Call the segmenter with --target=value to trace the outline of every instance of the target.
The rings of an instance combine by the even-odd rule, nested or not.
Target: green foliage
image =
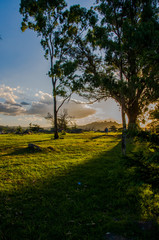
[[[136,135],[140,140],[140,141],[144,142],[145,141],[152,145],[152,146],[156,146],[157,148],[159,140],[159,135],[146,131],[139,130],[141,131],[138,131]]]
[[[57,81],[56,78],[64,84],[65,78],[70,77],[70,75],[74,71],[73,67],[67,74],[63,67],[63,63],[67,64],[67,56],[66,52],[67,52],[70,45],[69,41],[73,39],[69,38],[74,35],[68,36],[68,29],[71,29],[71,26],[68,21],[69,13],[66,9],[66,5],[65,1],[53,1],[55,2],[45,0],[39,1],[25,1],[21,0],[20,13],[24,16],[22,24],[22,31],[28,28],[32,29],[37,32],[41,39],[41,44],[45,52],[45,58],[50,60],[51,64],[50,65],[50,69],[48,73],[55,83]],[[54,89],[57,96],[59,92],[56,93],[56,89]],[[59,89],[61,84],[59,84]],[[65,93],[66,95],[66,90]]]
[[[22,134],[23,130],[21,126],[18,126],[16,130],[17,135],[18,134]]]
[[[15,133],[16,132],[16,128],[15,127],[5,126],[0,126],[0,131],[2,134],[5,133]]]
[[[159,170],[159,161],[158,163],[159,157],[159,152],[155,151],[156,152],[150,152],[146,151],[146,155],[142,150],[139,151],[133,154],[133,157],[128,158],[127,164],[130,166],[135,167],[136,179],[136,181],[143,181],[143,182],[151,185],[151,187],[156,189],[156,191],[158,190],[159,182],[158,172]]]
[[[57,118],[57,122],[58,130],[60,131],[64,130],[64,131],[68,130],[70,124],[71,126],[72,124],[72,120],[70,116],[68,114],[66,109],[65,109],[59,114],[58,114]],[[52,114],[48,113],[46,117],[44,118],[50,122],[53,128],[55,127],[54,124],[54,116]]]
[[[64,130],[62,130],[61,133],[61,135],[66,135],[66,131]]]
[[[132,138],[139,135],[142,131],[138,124],[132,123],[130,125],[129,123],[128,129],[126,131],[127,137],[131,137],[129,138],[133,137]]]
[[[126,113],[127,113],[130,125],[136,124],[138,115],[142,112],[144,107],[150,105],[148,104],[157,100],[159,88],[158,81],[159,72],[158,71],[158,65],[159,33],[158,10],[157,2],[153,1],[125,1],[99,0],[96,9],[99,12],[100,20],[90,27],[87,32],[78,42],[78,50],[77,54],[79,62],[84,72],[81,81],[84,86],[83,90],[90,92],[90,97],[101,100],[99,99],[110,97],[114,98],[122,107],[123,105]]]
[[[30,131],[35,133],[40,131],[41,130],[43,129],[39,126],[41,125],[35,124],[30,123],[29,125],[29,129]]]
[[[151,131],[159,133],[159,103],[157,102],[155,107],[154,109],[149,111],[149,118],[151,121],[152,122],[147,125],[151,130]]]
[[[23,16],[22,26],[21,28],[23,32],[28,28],[33,30],[42,38],[40,42],[44,51],[44,57],[50,61],[50,68],[48,72],[48,75],[51,79],[53,90],[54,116],[55,138],[58,138],[57,121],[57,114],[62,104],[57,108],[57,96],[61,95],[60,96],[64,98],[63,104],[66,99],[68,99],[72,91],[71,85],[71,81],[75,80],[75,72],[77,68],[76,61],[72,61],[68,54],[69,49],[70,49],[75,38],[79,30],[78,30],[77,26],[81,18],[80,13],[84,11],[77,5],[74,10],[71,7],[70,11],[67,10],[65,1],[61,0],[52,1],[46,0],[37,0],[39,1],[29,0],[30,1],[21,0],[20,12]],[[70,87],[68,90],[68,84]]]
[[[126,165],[131,169],[133,169],[134,175],[134,179],[136,179],[136,183],[140,185],[142,190],[141,197],[143,199],[142,206],[142,213],[144,217],[144,218],[148,218],[150,219],[154,218],[158,218],[159,204],[158,205],[159,197],[159,193],[158,195],[159,187],[159,178],[158,174],[159,170],[159,152],[157,135],[152,135],[142,132],[141,132],[137,142],[136,143],[136,148],[126,159]],[[155,204],[153,203],[156,202]]]
[[[117,131],[117,127],[114,125],[113,124],[110,128],[111,131],[116,132]]]

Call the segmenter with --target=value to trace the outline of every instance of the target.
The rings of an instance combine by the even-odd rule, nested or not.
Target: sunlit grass
[[[153,240],[157,230],[144,233],[138,226],[138,221],[143,221],[152,220],[158,221],[157,217],[158,205],[158,195],[152,189],[150,185],[143,182],[137,182],[135,178],[135,167],[125,165],[125,159],[121,158],[121,153],[120,136],[116,134],[106,135],[102,133],[91,133],[71,134],[61,135],[61,139],[57,140],[53,140],[51,135],[47,134],[19,135],[0,135],[0,188],[1,192],[0,213],[0,232],[2,240],[19,240],[23,239],[32,240],[47,240],[54,239],[61,240],[65,239],[80,240],[90,240],[104,239],[107,232],[112,232],[126,236],[136,237],[133,239],[149,239]],[[28,150],[28,143],[33,143],[41,147],[42,152],[32,152]],[[133,148],[132,144],[128,144],[128,150]]]

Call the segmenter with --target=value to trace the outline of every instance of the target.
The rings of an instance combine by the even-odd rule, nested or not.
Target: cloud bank
[[[26,93],[19,88],[21,87],[14,88],[8,87],[10,86],[0,85],[0,113],[4,115],[15,116],[21,115],[30,116],[45,117],[49,111],[51,114],[53,111],[53,100],[51,95],[47,93],[40,91],[36,93],[30,97],[29,101],[25,100],[28,99],[27,92]],[[92,115],[96,113],[96,110],[92,108],[87,104],[81,101],[78,101],[74,99],[73,99],[68,102],[65,102],[61,109],[67,109],[69,115],[74,118],[77,119],[81,119]],[[62,100],[58,99],[58,104],[59,106]]]

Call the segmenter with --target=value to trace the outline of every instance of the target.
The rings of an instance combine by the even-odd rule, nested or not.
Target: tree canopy
[[[129,126],[137,123],[137,118],[142,111],[142,109],[150,103],[154,102],[158,97],[159,85],[158,87],[159,77],[158,65],[159,59],[159,27],[158,8],[157,1],[148,1],[108,0],[109,1],[99,0],[97,2],[96,11],[98,11],[98,21],[85,33],[81,39],[78,39],[78,47],[75,51],[83,72],[82,78],[80,79],[84,87],[84,91],[88,90],[90,92],[90,96],[99,99],[109,97],[111,97],[124,107],[125,111],[128,116],[129,122]]]
[[[50,61],[50,68],[48,72],[49,77],[51,78],[53,90],[54,116],[55,138],[58,138],[57,114],[60,108],[67,99],[69,99],[71,92],[69,92],[70,87],[70,83],[75,77],[75,71],[77,67],[76,60],[71,60],[67,54],[73,41],[77,28],[72,24],[76,19],[74,12],[74,6],[69,12],[66,8],[66,2],[62,0],[57,1],[45,0],[37,0],[39,1],[31,0],[27,1],[23,0],[21,2],[20,11],[23,16],[22,27],[22,31],[24,31],[28,28],[34,30],[41,38],[41,44],[43,48],[45,53],[44,55],[46,59]],[[57,96],[63,97],[63,101],[57,106]],[[69,90],[67,87],[69,84]]]
[[[54,105],[54,121],[57,121],[57,112],[62,105],[57,106],[57,95],[64,97],[63,103],[70,95],[68,88],[81,94],[81,89],[87,97],[98,99],[98,100],[110,97],[119,103],[122,109],[122,117],[124,123],[125,113],[127,114],[129,121],[129,126],[136,126],[138,117],[142,112],[144,108],[158,99],[159,85],[159,14],[159,8],[156,0],[137,0],[133,1],[123,0],[96,0],[96,7],[89,10],[82,8],[78,5],[72,6],[68,11],[66,2],[62,0],[55,1],[49,0],[21,0],[20,11],[23,16],[22,27],[22,32],[28,28],[33,29],[41,38],[41,44],[45,52],[45,58],[50,60],[50,67],[48,74],[52,81]]]

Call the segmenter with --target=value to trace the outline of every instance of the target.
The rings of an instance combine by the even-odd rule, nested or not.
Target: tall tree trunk
[[[58,139],[59,138],[58,133],[57,119],[57,115],[56,104],[56,96],[54,96],[54,139]]]
[[[57,106],[56,93],[55,89],[56,85],[55,87],[55,83],[52,78],[53,90],[53,95],[54,109],[54,139],[58,139],[59,137],[58,132],[57,117]]]
[[[123,100],[122,99],[122,104],[121,108],[122,112],[122,123],[123,127],[122,134],[122,154],[125,155],[126,155],[126,122],[125,113],[125,109]]]
[[[126,153],[126,125],[125,110],[125,103],[124,98],[122,95],[121,103],[122,120],[123,129],[122,132],[122,153],[125,157]],[[122,57],[122,53],[121,51],[121,55],[120,68],[120,79],[122,83],[123,81],[123,66]],[[122,93],[123,96],[124,94]],[[123,88],[122,91],[123,92]]]

